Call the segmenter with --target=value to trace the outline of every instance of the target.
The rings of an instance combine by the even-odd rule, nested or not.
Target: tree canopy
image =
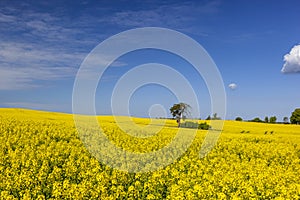
[[[267,115],[264,120],[265,123],[269,123],[269,119]]]
[[[172,114],[173,118],[177,119],[178,125],[179,127],[180,125],[180,121],[181,119],[185,119],[190,113],[191,106],[185,103],[181,103],[183,102],[176,104],[174,104],[170,109],[170,113]]]
[[[292,112],[292,114],[290,118],[291,125],[292,124],[300,124],[300,108],[298,108],[293,111],[295,112]]]
[[[221,120],[220,116],[219,118],[217,114],[218,113],[214,113],[212,118],[210,119],[215,120]]]
[[[258,117],[255,118],[249,121],[254,122],[264,122]]]
[[[236,117],[235,120],[238,121],[242,121],[244,120],[240,117]]]
[[[289,118],[288,117],[284,117],[283,120],[284,123],[287,124],[289,123]]]
[[[269,123],[276,123],[277,117],[276,116],[272,116],[271,118],[270,116]]]

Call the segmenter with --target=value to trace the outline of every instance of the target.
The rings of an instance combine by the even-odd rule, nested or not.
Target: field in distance
[[[208,199],[212,198],[223,199],[275,199],[300,199],[300,125],[270,124],[247,122],[225,121],[223,130],[217,144],[207,156],[201,159],[199,157],[199,152],[207,131],[181,128],[186,136],[190,134],[196,134],[191,145],[184,154],[170,165],[153,172],[139,173],[130,173],[114,169],[100,162],[90,154],[83,144],[79,136],[74,123],[73,115],[68,114],[18,109],[0,108],[0,199],[144,199]],[[120,117],[116,118],[117,124],[113,116],[99,116],[97,120],[108,139],[115,145],[127,151],[142,153],[146,153],[159,150],[171,143],[178,130],[176,120],[149,119]],[[158,165],[165,161],[161,158],[157,157],[154,163]],[[117,160],[122,166],[122,158],[111,158]]]

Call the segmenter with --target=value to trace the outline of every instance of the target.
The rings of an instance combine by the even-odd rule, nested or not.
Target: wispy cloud
[[[69,52],[62,49],[60,50],[55,48],[47,47],[49,48],[44,48],[39,45],[32,43],[7,42],[6,42],[2,42],[0,45],[0,56],[2,63],[10,63],[16,65],[31,65],[29,64],[49,65],[49,62],[56,63],[55,66],[57,66],[57,63],[62,63],[66,64],[72,62],[80,61],[84,58],[85,54],[73,52]]]
[[[7,15],[0,13],[0,22],[3,22],[1,23],[6,22],[6,23],[9,22],[13,22],[17,19],[13,16]]]
[[[300,73],[300,43],[299,45],[295,45],[290,51],[288,54],[284,55],[284,64],[282,69],[281,70],[282,73]]]
[[[116,27],[112,30],[122,30],[136,27],[151,26],[161,26],[189,32],[191,28],[190,24],[195,22],[201,16],[206,16],[216,13],[220,4],[219,0],[201,2],[187,1],[183,3],[163,3],[165,2],[154,3],[148,2],[147,10],[141,5],[140,9],[132,9],[128,7],[121,10],[117,10],[111,9],[111,6],[105,7],[105,5],[98,7],[102,11],[95,15],[84,12],[84,16],[79,14],[75,20],[61,10],[58,12],[38,9],[27,3],[23,2],[19,4],[0,4],[0,36],[1,40],[0,45],[0,90],[10,90],[32,88],[39,86],[36,82],[40,80],[49,81],[74,77],[78,68],[83,60],[90,51],[104,39],[110,36],[111,32],[107,31],[104,26]],[[120,61],[115,61],[112,66],[124,66],[127,64]],[[204,30],[200,33],[205,36]]]
[[[86,52],[86,46],[91,43],[91,39],[81,40],[75,39],[81,34],[85,32],[79,28],[67,28],[67,22],[54,15],[54,17],[47,13],[36,12],[32,10],[23,10],[12,7],[2,7],[0,10],[0,35],[1,39],[0,46],[0,90],[15,90],[39,87],[44,86],[39,81],[41,80],[45,82],[74,77],[78,68],[88,52]]]
[[[81,60],[85,56],[84,54],[64,52],[60,52],[55,49],[41,49],[37,45],[25,43],[20,43],[4,42],[0,44],[0,90],[10,90],[23,89],[41,86],[34,82],[37,80],[54,80],[66,78],[74,76],[77,70],[76,65],[80,64]]]
[[[175,3],[166,5],[162,3],[155,6],[151,9],[145,10],[146,9],[134,10],[126,10],[114,13],[109,17],[102,20],[108,23],[121,26],[122,27],[136,27],[155,26],[170,27],[168,28],[181,29],[188,30],[191,23],[195,22],[196,18],[197,20],[199,16],[206,16],[217,13],[220,5],[220,1],[214,0],[216,1],[201,2],[201,3],[193,1],[187,1],[183,3]]]
[[[44,86],[40,83],[36,83],[35,80],[50,81],[75,77],[78,69],[81,63],[87,54],[71,52],[63,50],[59,51],[55,48],[41,48],[37,44],[19,43],[5,42],[0,44],[0,90],[14,90],[34,88]],[[93,56],[96,58],[90,58],[89,62],[95,66],[93,71],[88,73],[89,74],[94,76],[96,68],[109,62],[103,58]],[[128,65],[124,62],[118,60],[109,65],[113,67],[121,67]]]
[[[59,79],[62,79],[70,76],[70,74],[75,74],[67,67],[54,68],[38,67],[34,68],[28,67],[18,68],[14,67],[10,67],[6,66],[8,67],[1,67],[0,70],[0,90],[13,90],[26,89],[40,87],[45,86],[40,83],[39,84],[34,81],[40,80],[45,81],[51,81]]]

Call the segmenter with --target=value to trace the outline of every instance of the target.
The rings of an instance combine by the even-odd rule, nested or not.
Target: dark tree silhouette
[[[221,120],[221,118],[217,116],[217,113],[214,113],[212,119],[213,120]]]
[[[292,112],[292,114],[290,118],[290,122],[293,124],[300,124],[300,108],[298,108],[293,111],[295,112]]]
[[[172,115],[174,119],[175,117],[176,121],[177,119],[178,127],[180,127],[181,120],[186,118],[190,113],[191,106],[185,103],[177,103],[179,104],[175,104],[170,108],[170,112]]]
[[[270,116],[269,123],[276,123],[277,117],[276,116],[272,116],[271,118]]]
[[[242,121],[244,120],[240,117],[236,117],[235,120],[238,121]]]
[[[284,124],[289,124],[289,120],[288,117],[284,117],[283,120]]]
[[[269,118],[266,116],[264,120],[265,123],[269,123]]]

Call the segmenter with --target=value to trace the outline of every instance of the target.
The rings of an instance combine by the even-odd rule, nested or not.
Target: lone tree
[[[242,121],[244,120],[240,117],[236,117],[235,120],[238,121]]]
[[[213,120],[221,120],[221,118],[217,116],[217,113],[214,113],[212,119]]]
[[[269,123],[269,118],[266,116],[264,120],[265,123]]]
[[[177,120],[178,126],[179,128],[180,126],[181,119],[185,119],[190,113],[191,106],[185,103],[177,103],[179,104],[175,104],[170,108],[170,112],[175,119]]]
[[[289,120],[288,117],[284,117],[283,120],[284,124],[289,124]]]
[[[276,116],[272,116],[271,118],[270,116],[269,123],[276,123],[277,117]]]
[[[295,112],[292,112],[292,117],[291,115],[290,120],[291,124],[300,124],[300,108],[298,108],[293,111]]]

